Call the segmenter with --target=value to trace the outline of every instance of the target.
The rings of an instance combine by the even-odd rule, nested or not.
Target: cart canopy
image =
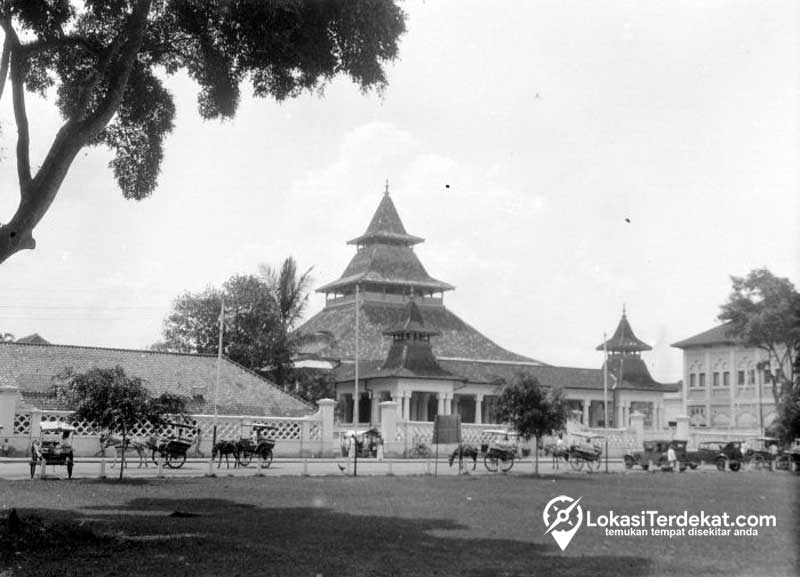
[[[40,428],[42,432],[54,433],[58,433],[66,431],[72,432],[77,429],[72,425],[64,422],[45,421],[40,423]]]

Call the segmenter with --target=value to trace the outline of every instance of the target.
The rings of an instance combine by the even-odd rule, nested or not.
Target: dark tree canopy
[[[219,320],[224,296],[223,353],[230,359],[272,379],[280,386],[287,388],[293,380],[292,357],[298,344],[297,337],[292,330],[301,317],[306,303],[310,270],[299,275],[294,258],[288,257],[278,270],[261,265],[261,276],[239,275],[229,278],[220,289],[210,288],[200,293],[185,293],[175,300],[172,311],[164,322],[163,341],[152,347],[159,350],[213,354],[218,353],[220,330]]]
[[[163,77],[184,70],[197,84],[199,113],[206,119],[234,116],[245,81],[254,95],[282,100],[323,86],[338,74],[347,75],[364,90],[385,88],[387,81],[383,65],[397,58],[399,37],[405,30],[405,15],[392,0],[85,0],[0,0],[0,26],[4,33],[0,73],[0,99],[9,80],[12,106],[18,135],[16,153],[20,200],[16,213],[0,227],[0,263],[21,249],[34,249],[33,230],[50,207],[77,153],[87,145],[103,145],[115,152],[111,167],[125,198],[143,199],[155,191],[162,158],[164,138],[172,129],[175,113],[173,99],[163,84]],[[54,97],[64,121],[40,167],[33,170],[29,155],[29,121],[25,106],[26,90]]]
[[[536,472],[538,475],[538,447],[539,441],[543,436],[552,434],[564,428],[568,415],[568,408],[561,389],[548,388],[541,386],[536,378],[525,374],[518,374],[511,382],[504,385],[497,402],[497,415],[499,421],[510,424],[525,440],[535,437],[537,442],[536,459]]]

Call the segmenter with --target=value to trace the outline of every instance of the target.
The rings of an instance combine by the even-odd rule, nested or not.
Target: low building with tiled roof
[[[313,413],[315,409],[304,401],[285,392],[268,380],[224,357],[219,367],[219,384],[217,388],[217,356],[109,348],[39,344],[1,343],[0,348],[0,377],[5,385],[18,389],[18,409],[62,410],[51,391],[53,383],[67,368],[80,373],[93,368],[110,368],[121,366],[128,376],[141,378],[154,396],[166,392],[183,396],[189,400],[187,407],[192,414],[210,414],[214,413],[214,399],[219,414],[298,417]]]
[[[676,348],[681,349],[683,354],[683,370],[684,394],[676,400],[676,412],[690,416],[690,424],[696,427],[710,427],[741,431],[745,430],[761,434],[774,422],[777,416],[769,371],[769,357],[766,351],[753,347],[748,347],[732,332],[730,323],[724,323],[672,344]]]

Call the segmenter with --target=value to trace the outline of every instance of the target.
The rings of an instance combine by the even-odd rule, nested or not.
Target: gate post
[[[336,402],[331,399],[322,399],[317,402],[319,409],[317,414],[320,421],[321,449],[322,456],[330,456],[334,449],[334,409]]]

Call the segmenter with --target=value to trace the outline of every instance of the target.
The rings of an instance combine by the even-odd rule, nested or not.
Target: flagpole
[[[354,398],[353,414],[354,436],[353,440],[354,452],[354,462],[353,475],[357,476],[358,439],[357,431],[360,418],[359,413],[359,359],[360,355],[359,310],[359,285],[356,283],[355,290],[355,363],[354,386]]]
[[[604,412],[604,428],[606,429],[605,440],[605,472],[608,473],[608,407],[608,357],[606,333],[603,333],[603,349],[604,353],[603,378]]]
[[[216,371],[216,376],[213,401],[214,415],[213,426],[212,447],[216,442],[216,438],[218,422],[218,393],[220,378],[221,367],[223,347],[224,317],[225,306],[223,293],[221,300],[221,307],[219,319],[219,330],[218,353]]]

